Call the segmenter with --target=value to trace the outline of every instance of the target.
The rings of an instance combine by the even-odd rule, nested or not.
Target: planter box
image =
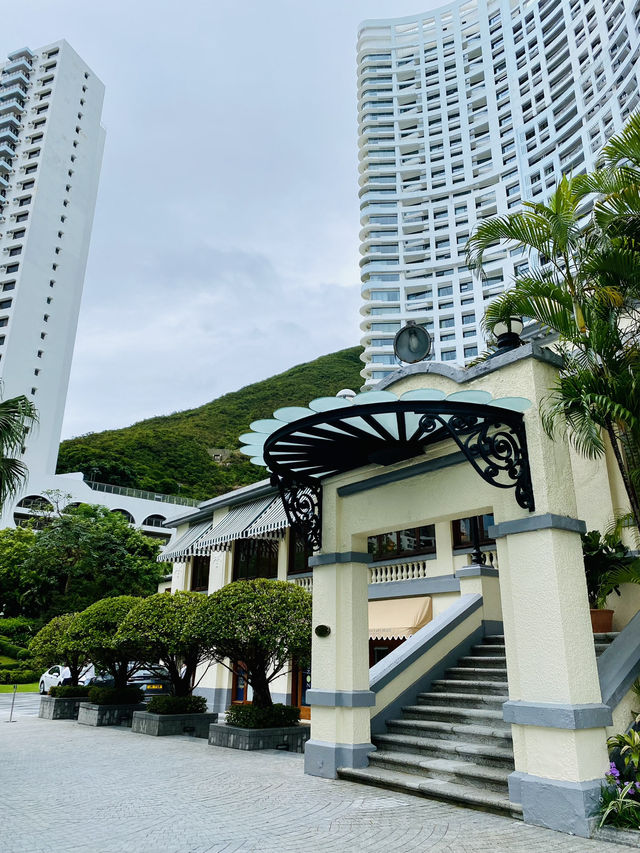
[[[38,717],[51,720],[64,719],[77,719],[79,711],[80,704],[88,702],[86,697],[62,698],[47,696],[41,696],[39,712]]]
[[[595,830],[593,837],[604,841],[631,847],[640,848],[640,831],[625,829],[621,829],[609,826],[605,826]]]
[[[133,712],[145,709],[144,703],[115,705],[97,705],[86,702],[80,704],[77,720],[79,724],[94,726],[127,726],[131,728]]]
[[[310,726],[302,725],[274,728],[252,729],[241,728],[215,723],[210,725],[208,743],[211,745],[244,750],[275,749],[285,749],[291,752],[303,753],[306,741],[310,738]]]
[[[191,713],[163,715],[136,710],[133,714],[132,727],[132,732],[140,733],[155,736],[181,735],[186,734],[201,738],[208,738],[210,725],[217,722],[218,713]]]
[[[590,614],[593,633],[610,633],[612,630],[612,626],[614,611],[607,609],[590,609]]]

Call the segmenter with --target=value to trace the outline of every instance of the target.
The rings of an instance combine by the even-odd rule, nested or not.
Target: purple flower
[[[607,774],[611,776],[618,781],[620,777],[620,773],[616,766],[615,762],[610,762],[609,774]]]

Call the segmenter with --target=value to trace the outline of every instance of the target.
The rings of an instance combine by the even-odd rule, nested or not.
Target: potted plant
[[[50,689],[48,696],[41,696],[39,714],[40,718],[53,719],[77,719],[80,703],[87,700],[88,689],[79,685],[79,678],[90,662],[86,649],[81,642],[70,640],[69,629],[78,615],[74,613],[68,613],[53,618],[30,640],[29,649],[39,667],[45,669],[55,664],[63,663],[69,669],[71,684]]]
[[[309,660],[311,647],[311,595],[302,588],[283,581],[258,579],[248,581],[237,581],[219,589],[206,599],[207,619],[214,659],[233,671],[242,660],[244,674],[253,691],[252,705],[233,705],[227,712],[226,724],[214,724],[210,726],[209,744],[240,749],[286,748],[301,753],[309,736],[309,727],[299,724],[299,709],[273,703],[269,685],[276,677],[289,669],[292,658],[303,663]]]
[[[140,647],[140,653],[150,670],[159,659],[169,674],[173,695],[153,697],[144,711],[134,711],[131,731],[153,735],[192,734],[198,737],[208,737],[210,724],[217,721],[217,713],[207,713],[207,703],[204,697],[192,695],[197,668],[210,659],[210,640],[208,623],[206,617],[206,596],[196,592],[177,592],[173,594],[158,593],[140,601],[127,615],[118,629],[118,638],[122,643],[137,642]]]
[[[118,629],[129,612],[141,599],[133,596],[119,596],[100,600],[91,605],[75,617],[67,632],[70,644],[85,649],[95,666],[96,672],[102,672],[111,676],[112,686],[106,687],[92,686],[89,692],[89,701],[80,705],[77,722],[86,725],[131,725],[132,711],[143,709],[142,692],[138,687],[128,687],[129,678],[145,665],[140,658],[140,643],[133,639],[117,637]]]
[[[640,559],[634,556],[620,540],[612,536],[601,536],[600,531],[594,530],[582,535],[582,543],[588,594],[591,611],[591,620],[594,633],[607,633],[612,630],[613,610],[606,608],[607,598],[613,592],[620,596],[619,585],[626,583],[640,583]]]

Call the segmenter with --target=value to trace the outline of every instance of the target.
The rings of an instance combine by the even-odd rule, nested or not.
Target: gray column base
[[[601,790],[602,778],[583,782],[571,782],[539,777],[516,771],[509,776],[509,795],[512,802],[522,803],[524,822],[587,838],[591,836],[595,825]]]
[[[320,741],[311,739],[306,744],[305,751],[304,772],[309,775],[319,776],[325,778],[336,778],[338,768],[346,767],[351,768],[362,768],[368,766],[368,754],[376,749],[371,743],[351,744],[344,744]]]

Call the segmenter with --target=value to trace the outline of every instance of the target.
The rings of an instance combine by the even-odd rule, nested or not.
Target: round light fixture
[[[422,326],[418,325],[413,321],[408,321],[405,327],[397,332],[394,339],[394,352],[397,358],[403,362],[412,364],[423,360],[431,353],[431,337],[428,331]]]
[[[491,330],[496,339],[497,347],[492,355],[497,355],[519,347],[522,343],[520,336],[524,327],[522,317],[516,316],[513,316],[497,321],[493,326]]]

